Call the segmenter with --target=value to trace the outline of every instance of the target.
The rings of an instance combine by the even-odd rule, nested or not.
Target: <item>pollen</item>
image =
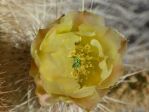
[[[88,77],[91,73],[95,65],[96,64],[91,63],[94,61],[94,57],[92,51],[93,53],[92,48],[92,46],[88,44],[81,44],[81,41],[80,43],[76,43],[75,46],[75,50],[72,52],[71,57],[73,58],[73,62],[72,66],[73,70],[72,74],[78,82],[81,85],[79,86],[83,86],[86,81],[87,81],[89,77]]]

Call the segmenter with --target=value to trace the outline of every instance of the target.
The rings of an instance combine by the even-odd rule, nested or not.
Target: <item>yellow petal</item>
[[[53,93],[51,94],[63,95],[70,96],[74,91],[79,89],[80,87],[80,86],[77,82],[77,81],[72,78],[66,77],[65,77],[57,76],[59,77],[53,76],[49,78],[46,77],[42,75],[41,77],[43,84],[44,89],[50,94]]]
[[[127,39],[120,33],[115,29],[111,28],[109,28],[108,31],[107,31],[105,36],[110,40],[111,40],[112,43],[116,46],[116,50],[119,50],[121,49],[121,53],[122,51],[123,53],[126,47]],[[120,51],[119,51],[119,52],[120,52]]]
[[[36,79],[37,76],[38,78],[40,74],[37,66],[34,61],[31,61],[31,67],[29,73],[32,77]]]
[[[54,75],[61,76],[67,76],[71,77],[71,74],[70,74],[72,70],[72,59],[68,57],[65,56],[67,55],[62,55],[63,51],[58,51],[60,52],[56,51],[58,52],[50,54],[42,53],[39,54],[40,58],[40,66],[39,70],[41,75],[45,75],[45,77],[50,77]]]
[[[113,85],[118,79],[122,74],[123,70],[122,69],[122,56],[126,48],[126,44],[127,42],[126,40],[121,34],[114,30],[110,28],[109,29],[106,33],[104,37],[106,39],[99,38],[100,41],[103,48],[103,50],[106,56],[108,56],[107,63],[107,65],[109,68],[112,67],[112,73],[109,75],[104,75],[106,76],[106,80],[103,80],[103,81],[100,86],[100,88],[107,88]]]
[[[103,60],[99,63],[99,67],[101,70],[101,74],[100,75],[102,80],[104,80],[108,77],[109,77],[112,71],[112,67],[113,68],[111,65],[109,69],[108,66],[106,62],[106,58],[103,59],[105,60]]]
[[[58,33],[62,33],[71,31],[71,30],[73,26],[73,15],[69,14],[71,15],[68,14],[68,15],[61,17],[60,22],[57,26],[56,29],[57,34]]]
[[[51,43],[47,44],[48,42],[44,44],[49,46],[46,47],[46,49],[40,50],[42,51],[38,54],[40,58],[41,63],[40,72],[42,74],[48,74],[46,73],[55,74],[66,75],[70,77],[71,75],[72,67],[73,59],[69,57],[70,53],[75,49],[75,42],[80,41],[80,37],[75,35],[75,34],[70,33],[66,33],[64,34],[60,34],[56,35],[55,39],[52,42],[50,39]],[[54,50],[53,52],[49,52],[47,51],[52,51],[50,50]],[[58,72],[57,69],[57,68],[59,68]]]
[[[120,64],[114,65],[113,68],[112,72],[107,79],[104,80],[98,87],[101,89],[110,88],[108,87],[113,86],[122,74],[123,72],[123,68],[121,62]]]
[[[87,23],[89,24],[81,24],[79,27],[79,32],[82,32],[80,33],[85,32],[90,32],[88,33],[92,34],[92,36],[95,36],[97,33],[98,31],[98,36],[102,36],[101,37],[105,34],[107,28],[104,26],[99,26],[102,28],[100,28],[96,25],[91,24]],[[93,34],[94,34],[95,35],[93,35]]]
[[[44,38],[44,37],[48,31],[50,29],[40,29],[37,36],[34,40],[31,45],[31,54],[34,59],[36,65],[39,66],[40,64],[39,63],[39,59],[38,55],[39,49],[41,43]]]
[[[111,28],[108,28],[108,29],[105,34],[104,37],[102,37],[98,36],[98,38],[104,50],[104,53],[109,56],[110,56],[112,62],[115,62],[119,60],[119,57],[123,56],[121,55],[124,51],[125,50],[127,41],[126,40],[120,33],[115,30]]]
[[[36,95],[38,96],[40,105],[44,106],[48,106],[50,102],[51,103],[55,103],[57,100],[57,98],[51,94],[46,94],[48,93],[44,90],[43,85],[41,79],[36,79],[35,83],[36,81]]]
[[[92,39],[90,43],[91,43],[91,45],[96,47],[97,49],[98,47],[99,57],[103,57],[104,55],[102,47],[98,40],[94,39]]]
[[[89,24],[93,26],[102,27],[100,26],[105,26],[105,22],[103,17],[95,15],[95,14],[87,12],[77,12],[75,18],[76,16],[75,20],[75,24],[76,22],[78,26],[81,24]]]
[[[84,37],[92,37],[96,35],[96,33],[94,32],[90,32],[80,31],[75,33],[77,34]]]
[[[75,44],[74,46],[75,42],[81,41],[80,40],[81,38],[73,33],[70,32],[61,34],[56,34],[55,29],[51,29],[53,30],[50,30],[47,34],[45,38],[41,44],[40,46],[40,50],[44,52],[54,52],[61,49],[62,48],[71,49],[69,48],[74,48]]]
[[[53,28],[51,28],[44,38],[40,46],[39,50],[45,52],[53,52],[60,47],[58,47],[56,49],[56,45],[57,47],[60,43],[60,41],[56,42],[52,42],[54,41],[58,38],[54,38],[56,37],[56,33],[55,29],[56,31],[55,27]]]
[[[75,98],[77,99],[73,99],[75,103],[79,105],[81,107],[88,111],[89,111],[95,107],[100,100],[101,102],[101,96],[99,96],[99,94],[95,91],[93,95],[83,98],[77,98],[79,99]]]
[[[95,91],[95,86],[91,86],[89,87],[84,87],[73,92],[70,96],[73,98],[81,98],[93,95],[93,94],[96,90]]]

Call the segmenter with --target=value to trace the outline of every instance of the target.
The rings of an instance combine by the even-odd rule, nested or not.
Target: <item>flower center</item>
[[[98,57],[94,55],[96,54],[94,52],[93,54],[92,47],[92,46],[88,44],[83,44],[79,42],[75,44],[75,49],[72,53],[71,56],[73,59],[72,69],[73,68],[72,74],[76,79],[80,85],[82,87],[87,81],[89,77],[88,77],[91,73],[95,67],[96,65],[97,62],[98,64],[98,59],[94,57]]]

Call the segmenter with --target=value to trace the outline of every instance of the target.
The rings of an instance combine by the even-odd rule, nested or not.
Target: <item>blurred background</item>
[[[149,0],[0,0],[0,112],[50,112],[50,110],[45,108],[40,107],[38,103],[37,98],[34,93],[35,87],[33,80],[29,75],[30,61],[30,46],[31,42],[35,37],[37,33],[40,28],[45,28],[47,24],[51,22],[61,16],[61,15],[71,11],[86,10],[105,17],[106,23],[107,25],[115,28],[122,33],[128,38],[128,49],[125,58],[124,62],[125,68],[125,74],[121,78],[115,87],[111,88],[111,90],[108,95],[103,98],[103,102],[97,106],[95,111],[108,112],[149,112]],[[80,109],[72,111],[75,106],[69,106],[73,109],[68,109],[68,105],[62,104],[58,107],[58,104],[52,107],[57,109],[52,111],[55,112],[83,112]],[[62,108],[67,108],[63,111]],[[61,108],[59,111],[58,108]]]

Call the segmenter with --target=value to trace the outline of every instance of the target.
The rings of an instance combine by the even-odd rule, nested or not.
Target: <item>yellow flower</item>
[[[40,102],[43,105],[54,102],[60,100],[66,101],[73,102],[86,109],[89,110],[98,103],[108,90],[110,86],[113,86],[123,72],[122,67],[122,60],[124,51],[126,47],[127,42],[125,38],[120,33],[113,29],[106,26],[103,18],[94,14],[86,12],[72,12],[62,17],[45,29],[40,29],[38,34],[32,44],[31,49],[31,54],[33,58],[31,69],[31,74],[34,78],[37,87],[36,90],[37,95],[39,96]]]

